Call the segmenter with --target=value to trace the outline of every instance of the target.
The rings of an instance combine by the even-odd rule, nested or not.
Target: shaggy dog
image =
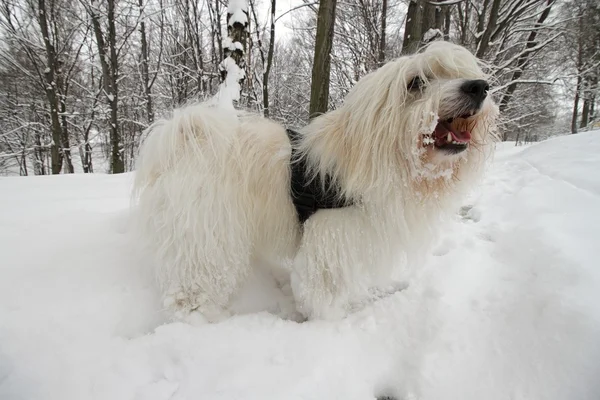
[[[211,322],[226,317],[230,303],[254,269],[267,268],[289,280],[298,311],[308,319],[344,317],[350,303],[364,297],[369,289],[387,284],[394,276],[406,279],[428,249],[445,216],[455,211],[461,198],[479,174],[492,147],[497,108],[488,95],[487,79],[475,57],[463,47],[444,42],[434,42],[421,52],[394,60],[359,80],[339,108],[317,117],[298,132],[299,139],[291,141],[283,126],[259,116],[200,103],[176,110],[171,119],[157,122],[150,129],[140,155],[135,184],[139,229],[157,262],[166,303],[179,313],[198,312]],[[291,196],[291,164],[302,159],[307,179],[319,180],[324,191],[331,190],[346,207],[319,210],[301,223]]]

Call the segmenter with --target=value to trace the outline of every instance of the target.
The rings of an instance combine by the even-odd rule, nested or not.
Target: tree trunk
[[[40,134],[36,133],[34,137],[34,141],[35,145],[34,150],[34,175],[46,175],[43,153],[45,149],[42,145],[41,140]]]
[[[248,24],[248,9],[246,4],[246,8],[244,11],[246,18],[246,22],[242,23],[236,20],[232,21],[233,14],[228,10],[227,16],[228,34],[229,37],[233,43],[240,43],[243,48],[236,47],[233,51],[229,48],[224,48],[224,58],[230,57],[233,59],[240,69],[245,70],[245,61],[244,57],[246,50],[248,32],[247,28]],[[243,78],[240,82],[240,86],[243,80]],[[224,75],[222,79],[226,79]]]
[[[419,47],[427,42],[437,39],[440,35],[431,36],[427,41],[424,40],[425,34],[431,29],[436,29],[441,31],[444,23],[442,9],[438,6],[430,4],[429,0],[411,0],[408,9],[406,19],[403,44],[401,53],[404,55],[413,53],[417,51]]]
[[[318,11],[314,58],[312,70],[311,93],[309,111],[309,118],[313,118],[327,111],[328,107],[331,60],[331,53],[333,40],[337,0],[321,0]]]
[[[144,98],[146,105],[146,114],[148,125],[152,124],[154,120],[154,115],[152,99],[150,79],[148,60],[149,54],[149,48],[147,40],[145,20],[144,20],[143,16],[140,21],[141,49],[141,69]],[[140,14],[144,12],[143,0],[139,0],[138,4],[140,9]]]
[[[379,66],[383,65],[385,61],[386,41],[386,36],[387,14],[387,0],[382,0],[381,28],[380,35],[379,49],[378,60]]]
[[[589,118],[592,123],[595,119],[595,107],[596,99],[595,95],[592,94],[590,101]]]
[[[451,6],[447,6],[449,7],[445,7],[443,14],[444,22],[443,26],[443,30],[444,40],[448,41],[450,37],[451,17]]]
[[[62,65],[59,65],[57,71],[56,77],[57,87],[59,88],[58,95],[61,119],[61,141],[63,158],[64,164],[63,163],[65,173],[74,173],[74,167],[72,162],[72,158],[70,146],[70,140],[68,132],[68,124],[66,112],[66,91],[63,79]]]
[[[458,3],[457,8],[457,12],[459,21],[460,31],[460,40],[459,44],[465,46],[467,45],[467,41],[469,30],[468,28],[470,24],[470,20],[469,18],[471,13],[470,8],[470,2]]]
[[[584,94],[583,105],[582,109],[581,120],[579,128],[582,129],[586,128],[589,122],[590,108],[590,101],[587,95],[588,94]]]
[[[423,0],[410,0],[408,8],[406,18],[403,44],[401,53],[404,55],[414,53],[418,48],[421,39],[422,19],[423,17],[422,6],[419,2]]]
[[[108,41],[109,53],[107,53],[107,47],[102,30],[99,19],[94,10],[94,1],[92,1],[89,11],[91,17],[98,48],[98,52],[103,74],[103,87],[110,110],[110,168],[112,173],[124,173],[124,168],[122,139],[119,133],[118,116],[118,66],[116,48],[115,7],[115,0],[108,0],[108,11],[107,15],[108,23]]]
[[[424,34],[431,28],[436,28],[436,6],[430,4],[426,1],[422,1],[420,5],[421,7],[422,13],[421,28],[419,38],[418,38],[420,42]]]
[[[489,46],[490,39],[493,33],[496,28],[499,15],[500,7],[501,0],[493,0],[490,12],[488,23],[485,29],[483,30],[483,22],[485,19],[486,15],[485,15],[489,0],[484,0],[484,8],[482,12],[479,16],[478,27],[478,34],[482,34],[478,37],[477,46],[476,57],[481,58],[485,55]],[[482,29],[483,33],[481,33]]]
[[[581,77],[582,76],[578,75],[573,108],[571,126],[571,133],[573,134],[577,133],[577,129],[578,111],[580,94],[581,82]]]
[[[230,0],[229,6],[227,12],[227,24],[228,36],[226,41],[224,41],[223,51],[224,59],[219,65],[222,81],[217,97],[222,105],[229,107],[234,107],[235,102],[242,100],[242,86],[246,77],[246,64],[245,55],[247,46],[249,15],[248,0]]]
[[[56,52],[53,45],[50,40],[45,3],[45,0],[38,0],[38,21],[44,41],[47,60],[47,66],[44,72],[45,82],[45,91],[50,110],[52,138],[51,151],[51,174],[59,174],[62,168],[63,160],[63,155],[60,150],[62,147],[62,129],[59,114],[59,102],[57,90],[57,84],[55,80],[57,67]]]
[[[268,118],[270,114],[269,104],[269,100],[268,85],[269,77],[272,66],[274,53],[275,37],[275,18],[276,0],[271,0],[271,9],[270,32],[269,45],[267,58],[267,62],[264,74],[263,75],[263,115]]]
[[[108,0],[108,34],[111,66],[110,70],[111,76],[112,98],[109,98],[110,102],[111,114],[110,140],[111,144],[111,165],[112,173],[121,173],[125,172],[123,156],[122,139],[118,129],[119,128],[118,119],[118,66],[116,40],[115,15],[115,0]]]

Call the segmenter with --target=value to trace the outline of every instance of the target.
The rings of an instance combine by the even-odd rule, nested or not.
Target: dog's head
[[[494,132],[497,108],[489,94],[489,81],[475,56],[463,47],[446,42],[434,42],[420,52],[394,60],[362,78],[353,88],[340,108],[317,118],[307,128],[307,152],[315,153],[315,169],[339,178],[348,193],[359,193],[388,186],[393,182],[402,185],[410,181],[417,182],[454,178],[458,181],[466,177],[460,170],[475,170],[481,164]]]
[[[407,137],[417,141],[417,145],[424,148],[427,161],[438,163],[455,159],[470,148],[481,148],[494,132],[497,108],[489,94],[490,87],[488,77],[482,70],[477,59],[465,48],[445,42],[434,42],[422,52],[412,56],[402,58],[396,61],[399,84],[405,87],[402,103],[403,112],[410,116],[406,120],[405,131],[416,133],[416,137]]]

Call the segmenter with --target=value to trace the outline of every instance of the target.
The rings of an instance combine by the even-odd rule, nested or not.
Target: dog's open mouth
[[[470,119],[473,115],[471,114],[466,114],[459,117],[451,118],[443,120],[439,120],[433,133],[434,144],[436,148],[445,150],[445,151],[456,154],[466,150],[471,139],[471,131],[474,125],[474,121]]]

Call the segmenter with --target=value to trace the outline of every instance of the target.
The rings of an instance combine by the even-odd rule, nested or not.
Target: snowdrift
[[[372,399],[386,395],[401,399],[491,399],[598,400],[600,394],[600,131],[556,138],[524,148],[501,144],[486,179],[463,206],[417,276],[407,288],[369,304],[342,321],[296,323],[267,312],[251,312],[214,325],[194,325],[170,322],[161,310],[146,259],[132,249],[127,232],[127,211],[131,176],[83,175],[0,179],[0,400],[167,399]]]

